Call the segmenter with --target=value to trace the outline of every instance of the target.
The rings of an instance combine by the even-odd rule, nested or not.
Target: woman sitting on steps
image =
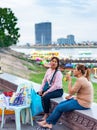
[[[45,75],[40,89],[38,93],[38,94],[42,96],[42,101],[45,115],[44,113],[44,115],[42,119],[43,120],[44,120],[48,117],[50,105],[50,99],[53,98],[61,97],[63,94],[62,84],[62,80],[63,76],[60,70],[59,69],[59,59],[57,57],[53,57],[50,62],[50,67],[47,71]],[[45,91],[44,90],[45,84],[48,83],[50,87]]]

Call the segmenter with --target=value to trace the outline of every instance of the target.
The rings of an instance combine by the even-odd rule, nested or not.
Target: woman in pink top
[[[46,120],[39,122],[38,123],[40,126],[48,128],[52,128],[52,125],[55,125],[58,120],[61,116],[63,112],[67,112],[75,110],[85,110],[90,108],[93,101],[93,88],[92,84],[89,79],[89,69],[85,66],[81,64],[78,64],[76,68],[73,72],[74,76],[77,78],[75,83],[76,84],[72,85],[72,77],[69,75],[67,75],[68,84],[68,88],[69,96],[65,97],[68,99],[58,104],[51,114]],[[72,97],[74,95],[77,97]]]
[[[40,90],[38,93],[38,94],[42,96],[42,100],[43,104],[44,112],[45,113],[43,118],[41,119],[44,120],[47,118],[49,112],[50,104],[50,99],[52,98],[61,97],[63,94],[62,84],[62,80],[63,76],[61,72],[58,68],[59,68],[59,59],[57,57],[53,57],[50,62],[50,67],[47,71],[44,77]],[[50,87],[45,91],[44,92],[44,87],[46,83],[48,83]],[[52,78],[54,73],[55,73],[54,77],[51,83],[51,80]]]

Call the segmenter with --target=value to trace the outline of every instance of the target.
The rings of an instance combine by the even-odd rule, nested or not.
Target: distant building
[[[35,44],[38,45],[48,45],[52,43],[52,29],[51,22],[45,22],[41,23],[35,24]]]
[[[59,38],[58,40],[57,38],[57,43],[60,45],[68,43],[67,42],[67,38]]]
[[[59,45],[64,44],[75,44],[74,35],[67,35],[67,38],[61,38],[57,39],[57,42]]]
[[[75,44],[74,35],[67,35],[68,44]]]

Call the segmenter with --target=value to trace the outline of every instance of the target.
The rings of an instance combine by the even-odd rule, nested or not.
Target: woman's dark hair
[[[56,59],[57,63],[56,71],[59,67],[59,58],[57,57],[52,57],[50,61],[53,61],[51,60]]]
[[[81,71],[82,75],[84,75],[89,81],[90,79],[90,72],[89,68],[82,64],[78,64],[77,67],[77,69]]]

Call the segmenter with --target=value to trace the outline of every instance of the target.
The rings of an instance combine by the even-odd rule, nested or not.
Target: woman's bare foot
[[[52,124],[49,124],[46,122],[47,123],[41,126],[47,128],[52,129]]]
[[[43,121],[37,122],[39,126],[42,126],[46,124],[46,121],[44,119]]]
[[[46,120],[46,119],[48,116],[48,114],[44,114],[43,118],[42,119],[42,120]]]
[[[51,129],[52,128],[52,124],[49,124],[45,121],[40,121],[42,122],[37,122],[39,126]]]

